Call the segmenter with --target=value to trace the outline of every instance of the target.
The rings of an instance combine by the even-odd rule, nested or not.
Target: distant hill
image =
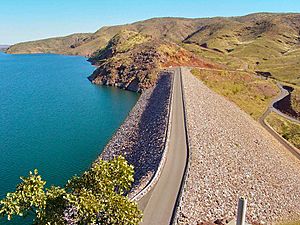
[[[187,36],[183,42],[186,48],[199,55],[209,58],[214,61],[223,63],[232,68],[254,71],[269,72],[271,76],[275,77],[276,79],[299,85],[300,81],[300,14],[252,14],[247,16],[227,18],[220,18],[218,22],[210,23],[200,27],[197,31]]]
[[[153,38],[171,40],[171,41],[180,42],[189,34],[196,31],[197,27],[205,23],[206,19],[194,19],[172,18],[156,18],[138,22],[131,24],[103,27],[94,33],[80,34],[75,34],[64,37],[53,38],[36,41],[26,42],[17,44],[10,47],[7,52],[12,54],[33,53],[50,53],[69,54],[89,56],[96,51],[106,46],[109,40],[118,33],[123,30],[133,31],[152,36]]]
[[[6,53],[18,54],[23,53],[51,53],[66,54],[90,56],[106,46],[110,39],[123,30],[131,31],[140,33],[144,35],[149,35],[153,38],[159,40],[164,40],[176,43],[200,56],[225,65],[230,68],[254,71],[270,72],[272,76],[280,80],[300,85],[300,67],[299,63],[300,51],[300,14],[288,14],[258,13],[239,17],[223,17],[192,19],[180,18],[156,18],[125,25],[103,27],[94,33],[78,34],[69,35],[69,36],[22,43],[11,46]]]

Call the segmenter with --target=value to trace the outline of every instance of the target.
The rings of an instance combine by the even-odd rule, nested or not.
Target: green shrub
[[[130,201],[124,193],[129,190],[134,180],[133,175],[134,171],[132,166],[121,156],[110,161],[99,160],[93,164],[91,168],[80,177],[76,176],[69,180],[64,189],[62,188],[53,186],[49,188],[45,188],[46,181],[43,181],[37,170],[30,172],[28,178],[21,177],[22,182],[16,188],[15,192],[7,194],[6,198],[0,201],[0,216],[7,216],[7,220],[11,220],[13,216],[25,216],[32,212],[35,214],[35,224],[116,224],[133,225],[138,224],[141,220],[142,215],[135,202]]]

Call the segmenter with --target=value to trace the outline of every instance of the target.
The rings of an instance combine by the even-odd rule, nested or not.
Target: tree
[[[136,203],[129,200],[125,193],[130,189],[133,181],[133,166],[129,165],[123,157],[117,157],[110,161],[99,160],[93,164],[89,170],[85,172],[80,177],[76,176],[69,180],[64,189],[62,188],[53,186],[49,188],[45,188],[46,181],[43,181],[37,170],[31,172],[27,178],[21,178],[23,182],[18,185],[15,192],[7,194],[6,198],[0,201],[0,215],[5,216],[10,220],[14,215],[25,216],[30,212],[35,213],[35,224],[104,224],[113,225],[117,224],[132,225],[139,224],[142,216],[141,212],[138,208]]]

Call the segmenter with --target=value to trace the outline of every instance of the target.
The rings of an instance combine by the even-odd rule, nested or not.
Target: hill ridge
[[[160,17],[152,18],[128,24],[102,27],[93,33],[82,33],[70,35],[63,37],[40,40],[16,44],[7,49],[7,53],[17,54],[28,53],[52,53],[74,55],[81,55],[90,57],[104,48],[114,36],[122,30],[126,30],[151,36],[154,40],[162,40],[179,45],[187,50],[200,57],[232,69],[244,70],[253,72],[257,71],[261,73],[269,73],[273,78],[296,85],[300,85],[300,67],[298,58],[300,57],[300,13],[253,13],[244,16],[226,17],[196,18],[168,17]],[[289,71],[288,75],[285,71]]]

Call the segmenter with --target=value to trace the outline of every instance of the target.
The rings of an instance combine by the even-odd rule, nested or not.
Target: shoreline
[[[129,197],[132,198],[146,187],[154,177],[159,168],[164,153],[169,119],[168,116],[170,108],[170,104],[172,84],[172,73],[164,71],[159,74],[156,84],[152,87],[143,91],[138,100],[125,119],[109,140],[100,154],[92,163],[100,159],[108,160],[120,155],[124,156],[129,163],[134,166],[134,182],[132,188],[129,192]],[[76,55],[48,53],[33,53],[46,55],[45,54],[81,57],[88,59],[87,57]],[[102,85],[105,86],[114,87],[126,91],[130,91],[130,90],[111,85]],[[88,60],[85,61],[89,62],[94,68],[98,68]],[[33,55],[32,53],[24,55]],[[89,83],[93,85],[93,81]]]
[[[108,160],[120,155],[125,157],[129,164],[133,165],[135,170],[134,177],[134,182],[132,188],[129,193],[129,197],[133,197],[138,193],[145,188],[155,175],[159,167],[164,151],[168,122],[168,116],[170,108],[172,74],[165,72],[161,72],[158,81],[153,87],[146,90],[142,93],[136,104],[132,109],[123,123],[118,129],[107,144],[97,160],[100,159]]]

